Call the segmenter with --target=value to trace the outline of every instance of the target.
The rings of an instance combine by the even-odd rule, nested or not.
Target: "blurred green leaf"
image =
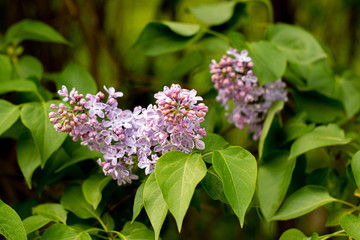
[[[213,133],[209,133],[208,135],[201,139],[205,144],[205,148],[203,151],[203,152],[215,150],[220,150],[230,146],[229,144],[224,138],[217,134]]]
[[[6,100],[0,99],[0,135],[2,134],[8,129],[16,122],[20,115],[20,112],[18,106],[14,105]]]
[[[43,227],[50,222],[51,222],[51,219],[41,215],[36,215],[28,217],[22,221],[26,231],[26,234],[28,234],[37,230]]]
[[[97,88],[96,83],[92,76],[89,74],[85,68],[73,62],[69,62],[64,69],[60,74],[55,74],[45,75],[49,79],[55,81],[57,89],[61,89],[64,84],[70,92],[73,87],[80,94],[81,92],[84,96],[88,93],[93,94],[97,94]]]
[[[97,174],[91,176],[84,181],[82,185],[82,191],[86,201],[92,205],[94,209],[96,209],[102,198],[102,191],[108,183],[112,180],[112,176],[106,176],[106,178],[103,174],[99,175]]]
[[[258,197],[261,210],[266,220],[270,220],[270,219],[276,212],[280,206],[285,196],[291,181],[293,171],[295,167],[295,159],[288,159],[289,153],[286,151],[278,151],[270,154],[265,157],[262,164],[259,168],[257,185],[258,189]]]
[[[265,38],[270,41],[277,46],[280,51],[285,55],[287,59],[291,62],[302,64],[307,64],[326,57],[326,54],[320,45],[312,35],[303,29],[299,27],[286,24],[277,24],[272,26],[267,29]]]
[[[345,108],[346,113],[348,117],[351,117],[360,110],[360,81],[359,77],[353,74],[349,73],[341,76],[342,77],[337,78],[337,96],[340,101],[341,101]]]
[[[53,221],[58,222],[62,222],[60,223],[66,224],[67,216],[67,212],[61,204],[51,203],[44,203],[46,204],[42,204],[38,205],[32,209],[33,214],[35,214],[43,216],[48,218]]]
[[[200,154],[188,154],[177,151],[169,151],[159,158],[156,164],[155,172],[157,181],[162,193],[163,197],[167,204],[169,210],[175,218],[179,232],[181,231],[182,223],[197,185],[205,175],[207,169],[205,164],[202,160]]]
[[[64,141],[67,135],[66,133],[59,133],[54,129],[54,125],[50,123],[48,115],[53,110],[49,108],[51,103],[58,104],[60,101],[50,101],[52,102],[30,103],[26,104],[21,110],[21,117],[22,121],[26,127],[30,130],[37,146],[40,152],[41,158],[41,167],[43,168],[47,160],[61,145]]]
[[[25,229],[23,224],[19,216],[16,212],[16,211],[6,204],[1,200],[0,201],[0,235],[3,235],[6,239],[11,240],[27,240]]]
[[[31,40],[45,42],[52,42],[65,44],[70,45],[70,43],[61,35],[54,29],[50,26],[42,22],[34,20],[26,19],[12,25],[7,31],[5,35],[5,43],[8,44],[13,43],[18,44],[24,40]]]
[[[272,221],[293,219],[306,214],[319,207],[334,201],[337,200],[330,196],[328,192],[325,188],[318,186],[306,185],[308,186],[303,187],[294,193],[287,199],[286,199],[284,203],[279,210],[271,219]]]
[[[334,227],[340,225],[340,221],[341,217],[347,214],[354,212],[356,210],[353,208],[342,208],[338,209],[331,209],[333,210],[329,211],[329,214],[327,218],[325,226],[328,227]]]
[[[279,101],[273,102],[266,115],[265,121],[264,122],[262,132],[259,141],[259,148],[258,146],[259,152],[259,158],[260,160],[263,154],[265,140],[267,136],[271,126],[276,113],[281,110],[282,110],[284,106],[284,102],[281,100]]]
[[[35,77],[37,80],[41,80],[44,70],[42,65],[40,61],[36,58],[28,55],[24,55],[26,56],[21,57],[19,61],[18,62],[19,71],[20,75],[20,78],[26,79],[27,78]]]
[[[319,123],[329,123],[337,121],[345,117],[345,113],[342,104],[338,101],[320,94],[314,91],[310,91],[308,92],[294,92],[293,96],[299,112],[304,111],[306,114],[308,120],[312,122]]]
[[[312,131],[315,127],[315,123],[312,123],[308,125],[304,122],[306,122],[306,112],[302,112],[287,121],[284,126],[284,140],[283,142],[284,144],[293,140],[303,135]]]
[[[154,236],[154,232],[150,230],[143,224],[139,222],[126,222],[121,232],[122,235],[123,233],[124,239],[125,240],[151,240],[155,239]]]
[[[97,208],[96,211],[91,204],[87,202],[84,196],[80,186],[70,186],[65,189],[60,201],[64,208],[70,211],[80,218],[85,219],[92,218],[99,219],[101,213],[101,209]]]
[[[225,195],[232,208],[239,219],[241,227],[242,225],[243,227],[245,214],[255,191],[255,187],[257,175],[257,162],[253,155],[241,147],[236,146],[232,146],[222,150],[214,151],[212,160],[214,169],[220,177],[223,183],[223,187]]]
[[[69,226],[61,224],[55,224],[43,232],[41,236],[41,240],[55,240],[53,239],[60,240],[90,240],[92,239],[88,233],[84,231],[83,232],[79,232]]]
[[[103,220],[104,224],[108,230],[113,230],[115,227],[115,221],[114,219],[110,214],[106,213],[102,216],[102,222]]]
[[[210,167],[207,171],[207,172],[206,176],[202,179],[201,184],[204,189],[212,199],[221,201],[228,204],[228,202],[224,193],[223,185],[222,181],[218,175],[215,171],[213,167]]]
[[[341,226],[350,237],[356,240],[359,240],[360,238],[360,218],[352,214],[346,214],[348,215],[344,215],[340,220],[340,224]]]
[[[37,88],[35,83],[29,80],[21,79],[17,79],[19,80],[13,80],[9,82],[4,83],[0,85],[0,94],[6,93],[9,92],[37,92]]]
[[[251,50],[248,55],[251,57],[254,64],[253,70],[258,79],[260,85],[270,82],[278,80],[284,73],[286,68],[286,59],[282,53],[270,42],[264,41],[257,42],[252,42],[250,46],[251,46]]]
[[[178,51],[184,48],[192,42],[194,41],[197,35],[200,31],[200,26],[198,25],[182,23],[172,22],[151,22],[144,28],[136,42],[134,47],[139,49],[143,51],[146,55],[151,56],[155,56],[160,55],[166,53]]]
[[[140,213],[144,205],[143,193],[145,184],[145,182],[143,182],[138,188],[136,193],[135,196],[133,207],[133,214],[132,221],[131,220],[132,224],[136,218]]]
[[[360,151],[357,151],[354,155],[351,161],[351,167],[356,184],[359,189],[360,189]]]
[[[304,240],[308,239],[306,235],[299,230],[294,228],[293,228],[285,231],[281,236],[279,240]]]
[[[345,137],[344,131],[335,124],[328,124],[330,125],[316,127],[314,130],[302,136],[295,140],[291,147],[289,159],[295,158],[300,155],[306,152],[320,147],[336,145],[343,145],[349,143],[350,139]]]
[[[145,184],[143,192],[144,206],[145,209],[155,233],[155,240],[159,238],[160,231],[167,214],[168,208],[166,203],[163,197],[160,187],[159,187],[154,173],[149,175],[149,176]]]
[[[30,189],[32,188],[32,176],[35,169],[39,167],[41,163],[41,156],[38,148],[34,147],[35,146],[35,142],[31,135],[30,131],[25,131],[20,137],[18,140],[17,149],[17,159],[20,169],[24,176],[25,180],[27,184]]]
[[[239,50],[237,51],[248,50],[249,52],[249,46],[246,42],[245,38],[241,33],[237,32],[231,32],[229,35],[230,41],[231,39],[232,46],[235,46],[233,47]]]
[[[10,60],[8,56],[1,54],[0,55],[0,83],[2,84],[10,81],[11,80],[12,70],[12,65]]]
[[[194,16],[202,22],[211,25],[220,25],[230,20],[233,15],[236,4],[242,4],[235,1],[229,1],[225,2],[221,2],[207,5],[203,5],[191,7],[190,6],[189,10]]]
[[[201,51],[197,50],[189,52],[184,56],[184,57],[180,59],[174,67],[169,71],[168,75],[163,83],[163,85],[168,85],[174,81],[179,79],[199,65],[204,62],[204,55]]]

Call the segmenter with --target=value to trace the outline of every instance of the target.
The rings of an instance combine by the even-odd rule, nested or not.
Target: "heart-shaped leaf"
[[[19,216],[16,212],[16,211],[6,204],[1,200],[0,201],[0,235],[3,235],[6,239],[11,240],[27,240],[26,233],[24,226]]]

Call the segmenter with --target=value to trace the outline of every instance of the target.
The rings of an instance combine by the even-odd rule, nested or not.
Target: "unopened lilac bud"
[[[54,112],[50,112],[49,114],[49,118],[54,118],[56,115],[56,113]]]
[[[54,104],[51,104],[50,107],[52,109],[56,109],[58,107]]]
[[[79,103],[82,107],[83,106],[86,104],[86,100],[83,98],[82,98]]]

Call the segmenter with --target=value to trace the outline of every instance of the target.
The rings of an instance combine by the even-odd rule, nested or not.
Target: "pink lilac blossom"
[[[287,94],[285,83],[280,79],[274,82],[270,82],[266,83],[262,86],[260,86],[257,78],[252,69],[254,65],[246,50],[243,50],[239,53],[237,49],[231,48],[226,52],[228,55],[223,55],[219,62],[213,59],[209,67],[215,89],[219,91],[216,99],[228,111],[226,114],[230,123],[234,123],[239,129],[243,129],[248,125],[248,132],[253,133],[253,140],[258,140],[261,135],[263,123],[269,108],[274,101],[281,100],[287,101]]]
[[[131,172],[135,164],[149,174],[154,171],[156,163],[160,156],[170,150],[176,150],[188,153],[195,148],[203,150],[205,146],[201,138],[207,135],[204,128],[200,128],[200,124],[203,120],[209,108],[203,103],[196,104],[203,99],[196,95],[197,91],[184,89],[174,84],[170,87],[164,87],[164,92],[159,92],[155,95],[157,105],[150,105],[146,108],[136,107],[133,111],[120,109],[116,99],[124,95],[120,92],[115,92],[114,88],[104,88],[108,95],[106,100],[104,93],[100,92],[95,95],[87,94],[86,97],[73,89],[70,94],[65,86],[58,92],[65,102],[70,100],[69,106],[62,103],[57,106],[52,103],[51,108],[58,111],[49,113],[50,122],[54,124],[55,129],[60,132],[68,132],[75,142],[80,139],[82,145],[87,145],[90,150],[95,150],[103,154],[103,159],[98,159],[98,163],[102,168],[105,175],[111,175],[119,185],[133,181],[139,177]]]

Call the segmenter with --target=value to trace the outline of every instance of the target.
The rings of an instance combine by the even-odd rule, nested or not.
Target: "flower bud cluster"
[[[230,123],[234,123],[239,129],[243,129],[248,125],[248,132],[253,133],[253,139],[256,140],[260,138],[265,117],[271,105],[274,101],[281,100],[287,101],[287,94],[285,83],[280,79],[274,82],[265,83],[262,87],[259,82],[252,69],[254,65],[246,50],[243,50],[239,53],[237,49],[231,48],[226,52],[228,55],[223,55],[219,62],[213,60],[209,67],[212,75],[212,81],[215,87],[218,91],[217,101],[221,103],[224,108],[229,111],[226,115]]]
[[[104,88],[107,93],[107,98],[104,93],[100,92],[95,95],[88,94],[84,96],[73,89],[69,94],[65,86],[58,92],[65,102],[70,100],[69,106],[62,103],[57,106],[53,103],[50,108],[59,110],[49,113],[50,121],[59,132],[68,132],[75,142],[80,139],[82,145],[87,145],[90,150],[95,150],[102,153],[103,157],[98,160],[98,164],[102,167],[105,175],[110,175],[120,184],[130,183],[139,177],[131,172],[136,163],[139,168],[145,169],[145,173],[149,174],[155,170],[155,164],[160,156],[170,150],[177,150],[189,153],[195,148],[204,149],[204,144],[200,139],[206,135],[206,130],[199,127],[209,109],[202,103],[196,103],[203,98],[196,96],[196,90],[181,89],[180,85],[172,85],[171,88],[164,87],[164,92],[155,93],[158,105],[150,105],[146,108],[136,107],[133,111],[119,109],[116,98],[124,96],[121,92],[115,92],[114,88]]]

